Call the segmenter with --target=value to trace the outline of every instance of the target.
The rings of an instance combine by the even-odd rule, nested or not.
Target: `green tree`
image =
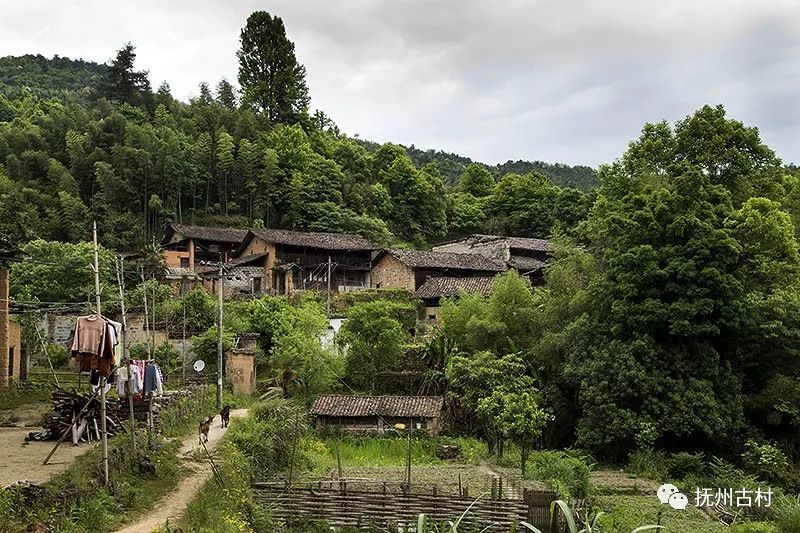
[[[271,123],[289,123],[296,122],[299,116],[307,112],[309,102],[308,91],[305,79],[305,67],[297,61],[294,51],[294,45],[287,37],[282,19],[263,11],[256,11],[250,15],[240,37],[240,48],[237,54],[239,61],[239,82],[243,90],[245,102],[255,106]]]
[[[376,374],[394,369],[400,361],[404,351],[404,347],[410,338],[409,332],[414,325],[416,313],[411,305],[398,302],[378,300],[356,304],[349,309],[348,318],[339,333],[337,341],[346,352],[346,374],[349,381],[356,387],[366,391],[376,391]]]
[[[46,302],[58,304],[93,302],[95,294],[94,273],[90,266],[93,262],[93,244],[88,242],[69,243],[34,240],[24,245],[21,250],[30,261],[12,265],[10,276],[10,291],[12,299]],[[104,309],[112,308],[117,299],[117,292],[115,287],[114,258],[111,252],[101,247],[99,257],[102,301],[105,302]]]
[[[482,197],[489,196],[492,192],[495,186],[495,180],[491,173],[482,165],[471,163],[459,177],[459,188],[462,192],[470,194],[475,197]]]
[[[526,466],[530,450],[541,435],[544,428],[551,418],[549,414],[539,406],[540,402],[537,393],[529,379],[517,378],[512,385],[506,384],[492,390],[489,394],[478,402],[477,412],[478,416],[485,419],[487,424],[495,428],[496,432],[504,438],[509,439],[520,447],[521,473],[524,478],[526,471]]]
[[[110,62],[107,71],[106,80],[101,89],[100,94],[110,100],[118,102],[126,102],[134,106],[152,103],[152,92],[147,71],[136,71],[134,66],[136,58],[135,47],[132,43],[126,43],[117,53],[115,59]]]

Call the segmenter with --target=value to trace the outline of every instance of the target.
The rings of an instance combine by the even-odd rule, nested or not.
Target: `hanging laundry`
[[[139,368],[133,360],[130,364],[121,366],[117,371],[117,391],[120,397],[127,397],[129,371],[131,376],[131,394],[135,396],[141,393],[143,387],[143,383],[140,366]]]
[[[141,384],[140,392],[134,396],[134,402],[140,402],[144,400],[144,387],[146,372],[146,361],[142,360],[135,359],[130,361],[134,365],[139,369],[139,374],[141,377]]]
[[[145,371],[145,392],[150,393],[160,393],[163,387],[162,383],[161,372],[157,365],[151,361],[147,363]]]
[[[103,318],[97,315],[90,315],[78,318],[75,328],[71,350],[73,356],[78,362],[80,372],[88,372],[96,369],[102,377],[108,377],[114,365],[114,342],[115,336],[108,331],[114,328]]]

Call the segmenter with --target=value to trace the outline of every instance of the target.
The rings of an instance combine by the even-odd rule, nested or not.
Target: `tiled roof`
[[[356,396],[328,395],[317,397],[310,411],[313,415],[354,417],[375,416],[400,417],[439,417],[444,406],[444,398],[440,396]]]
[[[232,266],[243,265],[263,258],[269,255],[267,252],[260,253],[254,254],[238,257],[227,262],[227,264]]]
[[[445,246],[449,244],[459,243],[463,243],[469,246],[479,245],[499,241],[506,241],[508,248],[517,249],[532,251],[549,251],[549,241],[545,239],[516,237],[495,235],[479,234],[473,234],[460,240],[444,243],[439,246]]]
[[[529,272],[539,270],[546,266],[545,262],[534,258],[519,256],[512,256],[507,262],[508,266],[522,272]]]
[[[173,234],[177,234],[187,238],[206,241],[221,242],[236,244],[241,243],[247,235],[247,230],[238,228],[222,227],[201,226],[178,224],[172,224],[167,231],[168,240]]]
[[[360,235],[354,234],[319,232],[308,232],[266,228],[251,230],[251,234],[259,237],[268,242],[295,246],[335,250],[351,250],[368,251],[378,249],[375,245]]]
[[[198,274],[190,268],[168,267],[165,272],[166,278],[171,280],[187,278],[190,279],[199,279]]]
[[[506,270],[506,266],[503,262],[478,255],[443,252],[392,249],[385,251],[407,266],[421,268],[454,269],[497,272]]]
[[[428,279],[414,294],[414,297],[420,299],[432,299],[444,297],[455,297],[459,296],[463,293],[475,293],[487,296],[491,293],[493,277],[436,277]]]

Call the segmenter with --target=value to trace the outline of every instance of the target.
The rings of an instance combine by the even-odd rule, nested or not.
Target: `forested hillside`
[[[57,97],[69,92],[87,96],[98,89],[107,73],[106,65],[80,60],[74,60],[57,56],[47,58],[41,55],[28,55],[18,57],[0,57],[0,94],[13,98],[28,93],[43,97]]]
[[[477,231],[548,237],[555,222],[570,229],[586,216],[591,199],[583,192],[555,184],[568,182],[585,189],[591,187],[590,173],[577,181],[569,177],[571,167],[525,163],[517,175],[451,154],[363,142],[342,133],[322,112],[310,112],[304,68],[297,63],[281,22],[267,29],[286,42],[282,92],[269,93],[259,81],[259,72],[278,59],[265,52],[257,20],[243,31],[239,55],[241,91],[225,80],[201,85],[198,97],[184,103],[173,97],[167,83],[152,91],[147,72],[136,68],[134,46],[124,46],[109,65],[36,55],[0,60],[0,189],[4,197],[1,235],[7,247],[34,237],[72,242],[87,239],[91,220],[98,221],[103,242],[114,249],[135,249],[159,236],[162,227],[170,221],[358,232],[380,243],[407,243],[420,246]]]

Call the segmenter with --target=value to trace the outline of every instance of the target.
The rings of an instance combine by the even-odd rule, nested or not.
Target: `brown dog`
[[[208,435],[211,424],[216,415],[210,415],[207,420],[200,421],[199,428],[199,443],[208,442]]]

